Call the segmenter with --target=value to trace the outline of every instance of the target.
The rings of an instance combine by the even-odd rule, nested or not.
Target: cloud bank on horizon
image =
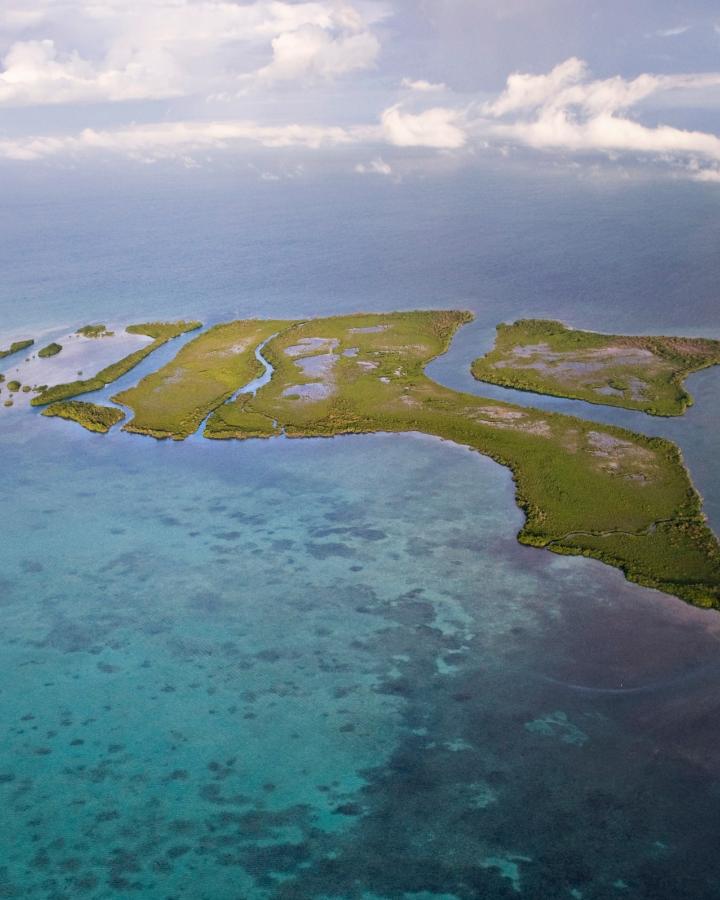
[[[671,17],[678,7],[669,0],[639,1],[631,16],[618,0],[510,0],[502,4],[479,0],[212,0],[12,0],[0,12],[0,159],[30,162],[93,154],[152,162],[165,158],[207,164],[215,153],[257,148],[351,154],[351,170],[364,175],[391,175],[408,159],[443,157],[470,163],[483,153],[525,151],[582,160],[610,159],[666,167],[700,181],[720,184],[720,15],[710,2],[686,0],[682,22]],[[610,39],[622,31],[626,50],[620,57]]]

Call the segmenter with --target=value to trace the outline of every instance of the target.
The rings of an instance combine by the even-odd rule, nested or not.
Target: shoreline
[[[331,437],[353,434],[423,433],[474,451],[509,469],[515,486],[515,501],[525,518],[516,540],[563,555],[586,555],[621,570],[628,580],[676,595],[699,606],[720,606],[720,544],[711,529],[681,451],[674,443],[615,425],[599,425],[582,418],[525,407],[445,388],[424,374],[432,361],[445,354],[460,327],[473,319],[469,312],[443,311],[354,315],[298,322],[269,319],[236,321],[214,325],[183,345],[174,358],[110,400],[134,413],[121,429],[161,441],[205,437],[212,440]],[[76,418],[92,423],[111,418],[110,408],[87,405]],[[317,384],[328,387],[313,398],[302,387]],[[246,389],[261,381],[255,394]]]

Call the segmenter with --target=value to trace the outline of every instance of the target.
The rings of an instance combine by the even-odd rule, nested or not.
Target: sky
[[[0,11],[0,163],[3,171],[31,167],[162,165],[207,168],[229,160],[270,181],[296,177],[312,165],[334,163],[362,178],[399,178],[409,171],[476,164],[484,159],[534,158],[562,166],[648,172],[720,185],[720,5],[714,0],[260,0],[5,0]]]

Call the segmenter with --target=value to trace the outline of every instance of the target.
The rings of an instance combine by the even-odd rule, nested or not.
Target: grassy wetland
[[[147,376],[136,386],[116,396],[113,400],[132,409],[135,417],[124,426],[125,430],[155,437],[181,440],[196,432],[207,415],[231,397],[237,390],[262,373],[264,367],[255,357],[255,348],[276,332],[289,326],[287,321],[254,320],[233,322],[214,326],[183,347],[174,359],[158,371]]]
[[[131,325],[126,328],[127,333],[147,336],[152,338],[152,342],[114,363],[104,368],[91,378],[55,385],[45,389],[31,401],[33,406],[43,406],[60,401],[67,400],[80,395],[102,389],[130,371],[149,355],[170,340],[189,331],[195,330],[201,327],[201,322],[186,322],[164,323],[158,322]]]
[[[611,335],[572,329],[560,322],[548,320],[520,320],[512,324],[498,325],[495,347],[473,363],[472,373],[478,380],[507,387],[640,411],[657,416],[681,416],[693,402],[683,385],[685,378],[693,372],[720,363],[720,341],[694,338],[658,337]]]

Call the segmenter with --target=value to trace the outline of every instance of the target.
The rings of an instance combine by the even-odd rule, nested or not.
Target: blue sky
[[[333,160],[362,177],[395,177],[426,167],[471,165],[487,157],[537,156],[570,166],[597,166],[656,171],[720,185],[720,8],[716,2],[651,0],[331,0],[6,0],[0,13],[0,159],[8,166],[74,166],[91,159],[104,165],[164,163],[203,168],[229,158],[252,167],[267,180],[292,177],[317,160]]]

